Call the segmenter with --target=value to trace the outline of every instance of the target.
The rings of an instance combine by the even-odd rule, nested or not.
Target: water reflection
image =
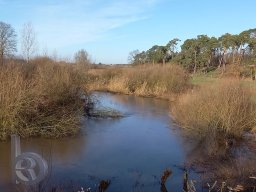
[[[167,168],[171,168],[173,172],[172,177],[167,181],[166,185],[167,189],[172,189],[172,191],[182,191],[182,171],[175,165],[183,165],[185,156],[181,143],[179,132],[170,124],[169,111],[168,113],[169,105],[167,101],[149,98],[141,98],[133,96],[121,95],[116,95],[108,93],[95,93],[95,95],[100,101],[99,106],[110,107],[127,114],[126,118],[118,119],[82,119],[82,130],[81,135],[71,138],[66,138],[55,140],[36,138],[26,140],[22,140],[22,151],[32,151],[41,154],[51,165],[51,169],[50,180],[52,183],[67,184],[71,183],[76,186],[93,186],[102,179],[108,179],[112,181],[108,191],[159,191],[160,187],[159,180],[163,171]],[[10,143],[0,143],[0,153],[1,157],[0,162],[1,175],[0,180],[0,191],[10,183]]]
[[[121,95],[117,94],[105,93],[103,94],[99,92],[95,92],[94,94],[95,98],[99,98],[99,102],[98,105],[101,106],[106,106],[112,108],[114,108],[126,114],[136,114],[149,116],[153,118],[156,116],[158,118],[164,118],[168,117],[169,104],[166,100],[138,97],[131,95]]]

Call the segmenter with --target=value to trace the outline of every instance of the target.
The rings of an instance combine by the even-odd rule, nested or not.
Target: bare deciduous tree
[[[86,50],[82,49],[80,50],[76,53],[75,54],[75,62],[80,65],[86,65],[90,63],[89,55]]]
[[[128,58],[128,62],[131,64],[138,64],[139,60],[138,62],[138,56],[140,53],[140,51],[138,50],[133,50],[135,51],[131,51],[129,54]]]
[[[17,42],[16,39],[16,35],[15,31],[10,24],[5,23],[0,21],[0,65],[3,65],[4,63],[4,57],[5,57],[11,54],[16,51]]]
[[[23,54],[28,64],[33,54],[37,51],[37,47],[36,34],[34,30],[33,25],[30,23],[25,23],[23,26],[21,37],[21,49]]]

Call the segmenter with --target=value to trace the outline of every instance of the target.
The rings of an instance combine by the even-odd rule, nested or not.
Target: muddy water
[[[143,98],[132,96],[122,95],[118,95],[107,93],[95,93],[94,95],[99,101],[98,106],[110,107],[118,110],[124,114],[125,118],[115,119],[104,118],[100,119],[82,119],[82,130],[80,135],[72,138],[55,139],[46,139],[36,138],[21,140],[21,148],[22,152],[30,151],[39,153],[46,159],[50,168],[48,178],[44,181],[43,186],[60,186],[64,189],[77,191],[81,185],[84,188],[90,187],[94,190],[101,179],[112,180],[108,191],[118,192],[125,191],[160,191],[160,186],[159,182],[162,173],[165,168],[171,168],[173,173],[166,185],[168,191],[182,191],[182,179],[183,171],[177,167],[183,165],[186,154],[183,148],[182,140],[178,129],[173,125],[168,112],[169,107],[167,101],[149,98]],[[12,191],[11,184],[10,142],[0,143],[0,191]]]

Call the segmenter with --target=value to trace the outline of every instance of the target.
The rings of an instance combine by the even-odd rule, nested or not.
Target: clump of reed
[[[163,66],[161,65],[149,65],[129,67],[114,67],[103,69],[93,69],[90,74],[92,78],[90,88],[96,90],[105,90],[122,93],[129,94],[133,94],[143,96],[163,96],[180,93],[185,90],[188,86],[188,76],[186,72],[179,66],[172,64]]]
[[[28,64],[22,64],[18,62],[11,63],[1,66],[0,73],[0,140],[4,140],[8,138],[8,136],[15,133],[23,137],[34,136],[61,137],[60,136],[72,135],[78,131],[79,116],[82,112],[82,102],[79,98],[79,95],[84,88],[84,83],[83,74],[73,66],[66,64],[58,64],[50,60],[46,63],[37,63],[38,59]]]
[[[252,98],[251,92],[243,86],[239,80],[228,80],[224,79],[215,83],[212,85],[202,86],[199,90],[194,90],[179,99],[179,101],[172,107],[172,113],[175,120],[191,135],[202,140],[206,140],[212,150],[218,150],[217,144],[227,147],[232,144],[232,139],[240,139],[245,131],[249,131],[256,126],[256,105]]]

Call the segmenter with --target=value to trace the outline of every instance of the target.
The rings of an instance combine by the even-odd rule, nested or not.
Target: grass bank
[[[209,154],[214,153],[220,148],[215,145],[224,146],[230,141],[240,139],[245,131],[256,130],[256,102],[255,104],[256,86],[250,81],[241,79],[238,70],[230,70],[226,73],[217,70],[207,74],[198,74],[191,76],[187,73],[179,66],[172,64],[166,65],[152,65],[130,66],[115,66],[92,69],[89,70],[89,77],[88,86],[90,90],[99,90],[127,94],[132,94],[140,96],[175,99],[171,107],[171,111],[174,118],[180,126],[184,128],[189,135],[193,136],[200,141],[204,140],[208,141],[207,148]]]
[[[256,125],[256,104],[253,100],[253,95],[251,91],[243,85],[243,81],[232,79],[222,79],[211,85],[203,85],[198,89],[190,92],[182,96],[172,108],[172,113],[175,120],[191,135],[200,140],[206,140],[209,152],[214,154],[219,148],[215,145],[222,146],[228,145],[233,139],[241,139],[244,132],[255,129]]]
[[[16,62],[12,62],[0,67],[0,135],[0,140],[6,140],[10,134],[18,134],[23,137],[34,136],[60,137],[75,134],[78,130],[79,116],[82,112],[82,104],[79,95],[83,89],[85,90],[84,74],[81,74],[80,70],[74,66],[63,63],[56,63],[46,58],[47,62],[43,61],[46,59],[38,59],[28,64]]]
[[[164,66],[157,65],[126,67],[112,67],[101,69],[92,69],[89,71],[90,77],[90,81],[89,86],[91,90],[101,90],[127,94],[132,94],[140,96],[153,97],[163,97],[167,98],[175,94],[179,94],[185,91],[189,86],[189,77],[187,73],[180,67],[176,65],[173,64]]]
[[[222,73],[222,76],[212,76],[213,75],[197,75],[191,78],[194,86],[193,90],[189,90],[186,94],[181,95],[178,100],[174,103],[170,107],[173,118],[182,128],[182,132],[187,136],[191,138],[194,144],[193,149],[186,161],[189,167],[194,167],[197,171],[202,173],[201,175],[203,183],[209,183],[215,186],[212,191],[218,191],[229,188],[235,191],[240,187],[247,191],[251,191],[255,190],[255,179],[256,170],[255,166],[256,126],[256,88],[255,84],[252,80],[234,77],[226,77]]]

